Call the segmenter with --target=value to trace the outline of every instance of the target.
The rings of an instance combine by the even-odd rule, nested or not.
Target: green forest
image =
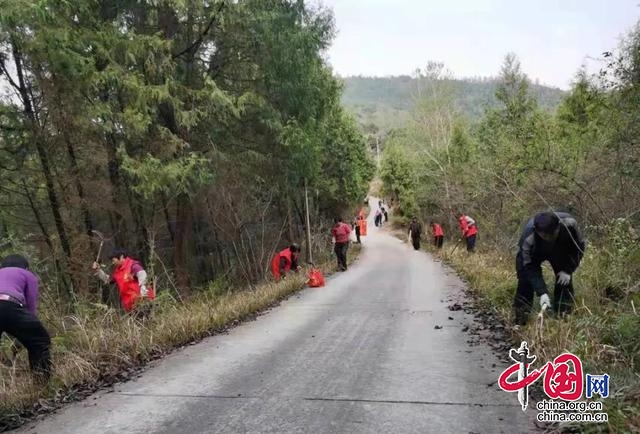
[[[311,206],[316,220],[349,207],[364,195],[373,170],[355,123],[340,106],[340,87],[319,55],[331,41],[334,23],[328,11],[312,11],[300,2],[275,1],[211,2],[170,5],[132,1],[41,2],[15,1],[3,10],[1,26],[1,68],[5,94],[0,110],[0,161],[2,165],[0,227],[4,251],[28,244],[43,270],[55,277],[60,295],[68,299],[93,292],[84,273],[98,246],[90,234],[96,229],[112,239],[113,244],[135,251],[147,262],[160,257],[180,288],[205,283],[241,264],[248,282],[264,276],[263,255],[285,242],[301,240],[304,179],[313,193]]]
[[[340,79],[344,87],[342,101],[345,107],[354,114],[360,123],[366,126],[374,125],[379,129],[386,130],[402,126],[408,119],[414,106],[429,90],[428,80],[432,80],[435,70],[439,70],[437,79],[442,83],[446,83],[453,93],[452,98],[454,108],[462,115],[475,120],[482,117],[486,109],[497,107],[500,103],[495,94],[500,81],[496,78],[455,79],[443,70],[443,65],[431,61],[424,69],[418,69],[413,76],[373,77],[347,76]],[[530,91],[536,98],[541,109],[548,111],[555,110],[565,93],[559,89],[531,83]]]
[[[637,375],[640,350],[640,155],[640,29],[628,35],[619,49],[605,53],[601,72],[592,76],[579,69],[569,93],[555,95],[562,98],[553,110],[548,99],[542,102],[539,93],[522,70],[516,54],[506,56],[495,85],[495,104],[485,108],[481,116],[475,119],[462,110],[455,82],[439,79],[443,67],[435,64],[428,70],[425,96],[416,101],[403,125],[390,131],[385,138],[380,172],[383,194],[397,202],[397,224],[405,224],[412,215],[427,223],[433,220],[443,225],[447,242],[441,256],[452,264],[469,282],[488,310],[495,313],[510,327],[513,323],[512,303],[516,287],[515,255],[521,231],[529,217],[540,211],[562,211],[572,213],[588,240],[585,256],[576,275],[576,308],[574,314],[564,319],[547,318],[542,327],[532,318],[526,328],[513,332],[513,341],[526,340],[548,359],[565,351],[580,355],[587,371],[607,372],[615,380],[617,392],[609,406],[609,432],[636,432],[640,424],[640,380]],[[479,251],[470,255],[461,247],[456,250],[456,240],[460,237],[456,219],[462,212],[477,220]]]

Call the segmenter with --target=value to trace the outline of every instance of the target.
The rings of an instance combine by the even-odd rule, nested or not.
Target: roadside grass
[[[214,282],[187,300],[178,301],[166,293],[160,293],[149,316],[141,321],[100,304],[82,304],[74,316],[59,316],[51,305],[42,310],[41,317],[52,337],[52,349],[55,373],[49,385],[45,389],[34,386],[29,375],[26,351],[22,351],[10,366],[0,363],[0,431],[17,427],[35,415],[47,412],[67,402],[79,399],[100,388],[118,381],[129,379],[148,362],[161,357],[174,349],[212,335],[253,317],[305,287],[307,268],[279,283],[264,283],[250,288],[240,289]],[[315,262],[327,277],[336,267],[331,257],[326,253]],[[349,263],[356,261],[361,249],[361,245],[351,245]],[[4,338],[0,348],[6,364],[6,355],[11,353],[10,341]]]
[[[581,358],[584,374],[610,374],[610,396],[602,400],[609,417],[609,425],[567,425],[566,428],[579,427],[580,432],[604,432],[619,433],[640,432],[640,317],[634,309],[633,294],[616,301],[606,298],[606,289],[598,284],[602,271],[598,267],[598,252],[592,248],[586,255],[579,270],[575,275],[575,289],[576,303],[574,313],[562,319],[546,316],[541,326],[536,316],[537,309],[537,298],[534,302],[534,310],[526,327],[518,331],[511,331],[511,340],[515,344],[526,340],[539,361],[550,361],[564,352],[571,352]],[[445,261],[451,264],[468,283],[470,288],[485,306],[496,311],[507,324],[513,324],[512,304],[516,286],[516,279],[513,256],[500,255],[495,252],[481,252],[469,255],[464,249],[451,254],[447,248],[437,254]],[[546,282],[553,282],[553,276],[549,269],[545,269]]]

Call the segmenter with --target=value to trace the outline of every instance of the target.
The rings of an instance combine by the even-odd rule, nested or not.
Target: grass
[[[549,361],[564,352],[572,352],[581,358],[585,374],[610,374],[610,397],[604,400],[605,410],[609,415],[608,426],[580,425],[581,431],[622,433],[640,432],[640,376],[637,371],[640,366],[640,316],[633,310],[631,297],[616,301],[607,299],[604,295],[604,290],[598,283],[599,271],[597,258],[598,252],[592,251],[588,252],[575,278],[576,307],[573,314],[563,319],[547,317],[541,327],[533,313],[526,328],[511,333],[513,342],[527,341],[535,354],[542,360]],[[462,248],[451,254],[449,248],[438,254],[449,263],[469,282],[469,286],[485,305],[496,311],[506,323],[512,324],[513,316],[511,307],[516,286],[516,279],[513,256],[501,254],[494,251],[483,251],[470,255]],[[548,268],[545,272],[547,282],[553,282],[552,274]]]
[[[24,350],[10,367],[0,364],[0,431],[19,426],[35,414],[49,411],[65,402],[80,398],[101,387],[130,377],[131,373],[174,349],[216,333],[252,317],[305,287],[306,272],[300,272],[279,283],[264,283],[251,289],[239,290],[214,283],[208,288],[189,299],[179,302],[162,292],[154,303],[154,309],[147,319],[140,321],[102,305],[84,304],[75,316],[56,316],[53,309],[44,310],[41,316],[53,339],[52,349],[55,371],[53,379],[46,388],[38,388],[32,383]],[[335,267],[330,257],[326,255],[315,264],[328,276]],[[350,249],[350,262],[355,261],[362,247],[354,244]]]

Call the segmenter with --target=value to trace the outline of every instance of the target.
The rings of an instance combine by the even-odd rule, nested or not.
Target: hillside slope
[[[407,117],[418,94],[418,85],[417,80],[409,76],[381,77],[358,77],[344,77],[340,79],[344,84],[344,91],[342,97],[343,104],[363,123],[372,123],[383,129],[401,125],[403,121]],[[461,113],[471,118],[477,118],[481,116],[486,108],[496,105],[495,91],[497,84],[497,79],[467,79],[463,80],[451,80],[456,104]],[[541,107],[546,110],[553,111],[560,101],[565,92],[559,89],[540,85],[532,84],[531,89]]]

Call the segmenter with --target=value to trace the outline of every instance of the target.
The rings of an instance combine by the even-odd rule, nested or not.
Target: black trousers
[[[434,246],[436,246],[438,248],[442,248],[443,244],[443,236],[435,236],[434,239]]]
[[[357,243],[360,244],[361,242],[361,237],[360,239],[361,234],[360,231],[360,227],[357,223],[355,226],[355,232]]]
[[[533,288],[520,270],[517,271],[518,283],[513,305],[515,316],[515,320],[516,324],[523,325],[527,323],[530,314],[533,307],[533,302],[535,293]],[[554,289],[552,300],[552,308],[553,312],[560,315],[570,313],[574,304],[574,295],[573,280],[566,286],[561,286],[556,283]],[[553,267],[556,275],[560,270]]]
[[[16,303],[8,301],[0,301],[0,337],[3,332],[15,337],[28,351],[30,365],[31,369],[36,375],[40,381],[47,381],[51,374],[50,337],[47,331],[37,317],[31,313],[25,308]]]
[[[476,235],[472,235],[466,238],[467,251],[472,252],[474,251],[476,242]]]
[[[412,244],[415,250],[419,250],[420,248],[420,238],[419,236],[417,237],[412,237]]]
[[[343,271],[347,269],[347,257],[348,243],[335,243],[334,250],[336,254],[338,266]]]

